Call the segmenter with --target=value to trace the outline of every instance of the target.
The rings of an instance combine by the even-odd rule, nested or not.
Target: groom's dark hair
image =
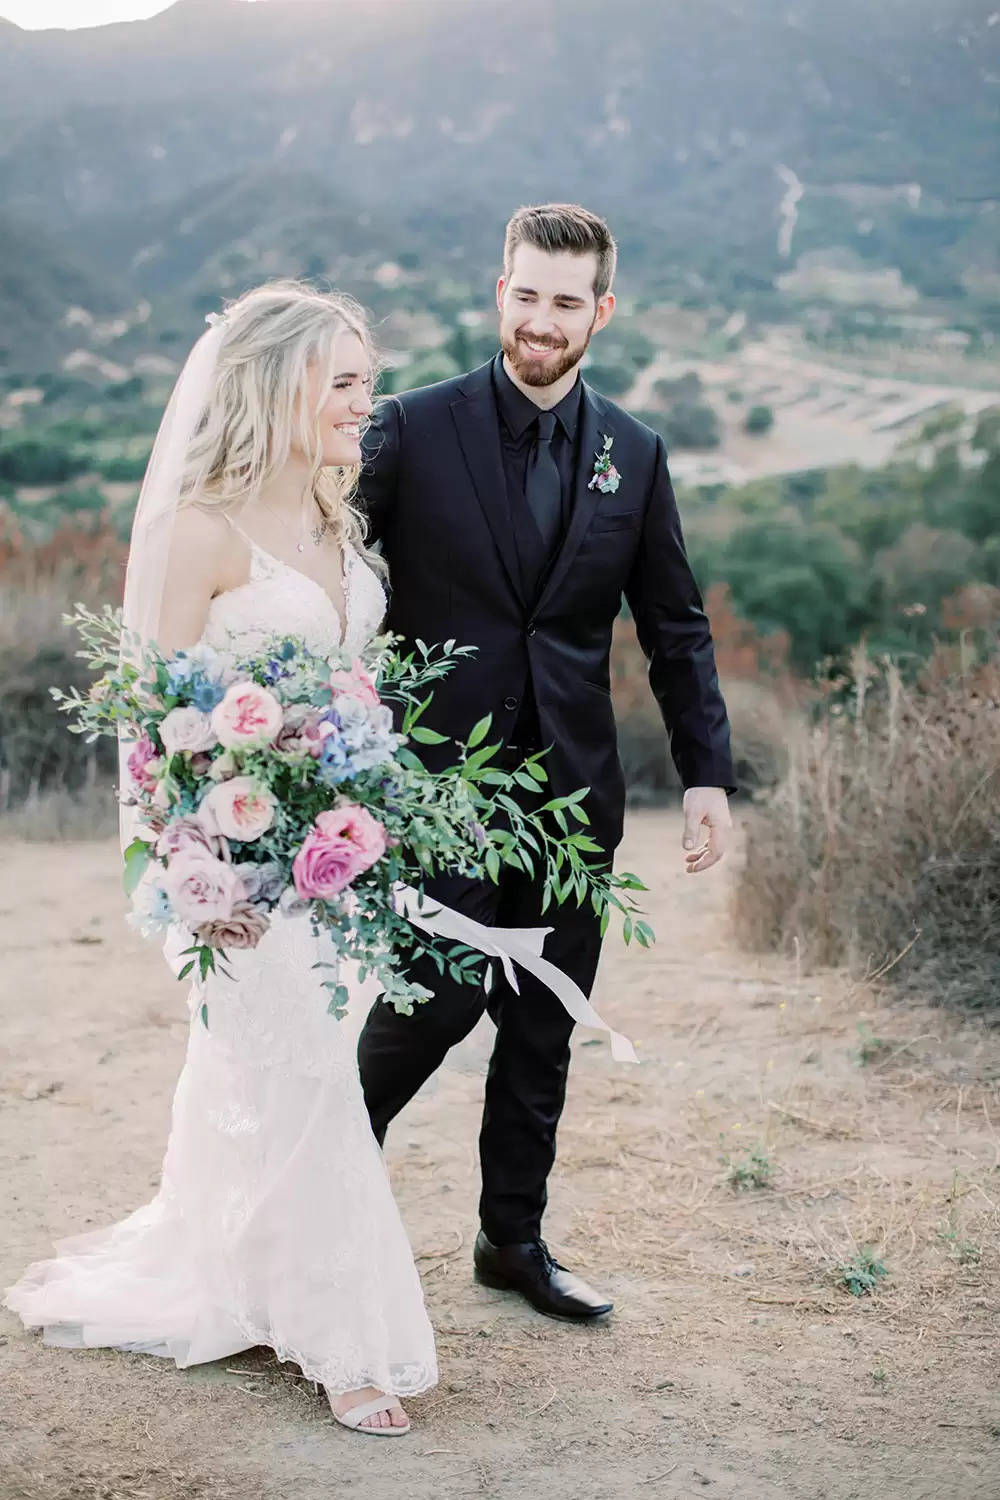
[[[595,253],[598,260],[593,289],[597,301],[607,294],[613,282],[617,261],[617,246],[606,221],[582,207],[574,204],[547,204],[519,208],[507,224],[504,249],[504,275],[509,279],[514,252],[519,244],[526,243],[550,253],[567,251],[576,254]]]

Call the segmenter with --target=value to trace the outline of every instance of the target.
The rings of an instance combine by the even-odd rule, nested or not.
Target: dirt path
[[[623,863],[648,875],[660,945],[649,955],[609,946],[597,1003],[636,1041],[645,1063],[636,1071],[613,1065],[604,1042],[578,1042],[547,1231],[560,1256],[614,1294],[618,1311],[608,1326],[585,1329],[549,1322],[506,1296],[474,1287],[468,1270],[476,1196],[475,1139],[487,1036],[476,1033],[435,1087],[397,1123],[388,1154],[439,1338],[442,1386],[412,1406],[416,1433],[399,1444],[368,1443],[335,1429],[311,1390],[262,1351],[185,1373],[152,1358],[46,1349],[0,1313],[0,1495],[3,1500],[237,1500],[250,1493],[265,1500],[456,1500],[461,1497],[603,1500],[649,1496],[677,1500],[995,1500],[1000,1491],[1000,1419],[996,1360],[1000,1152],[1000,1039],[941,1013],[877,1004],[836,975],[797,977],[791,964],[740,955],[727,938],[724,873],[688,880],[678,872],[676,815],[649,812],[631,818]],[[152,1194],[186,1035],[180,996],[154,951],[123,929],[114,852],[108,845],[6,846],[0,848],[0,949],[4,976],[0,1054],[0,1152],[4,1198],[0,1286],[60,1236],[119,1217]],[[834,1268],[871,1244],[889,1270],[875,1298],[853,1298],[834,1284]],[[754,1146],[766,1155],[774,1185],[736,1190],[726,1177]],[[864,1063],[857,1059],[859,1018],[865,1022]]]

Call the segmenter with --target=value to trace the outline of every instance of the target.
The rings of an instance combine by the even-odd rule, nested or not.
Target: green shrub
[[[0,478],[16,485],[46,485],[63,483],[86,471],[89,466],[89,458],[78,449],[62,446],[47,436],[21,436],[7,438],[0,443]]]
[[[99,462],[96,467],[100,476],[111,482],[131,482],[142,481],[148,462],[148,455],[121,455],[109,458]]]
[[[721,436],[718,418],[713,408],[706,403],[681,398],[672,404],[664,419],[664,434],[668,447],[680,449],[703,449],[719,447]]]
[[[109,384],[106,388],[106,396],[111,400],[122,403],[135,401],[141,398],[144,392],[144,383],[141,375],[133,375],[120,381]]]
[[[668,403],[680,401],[694,403],[700,401],[703,390],[703,383],[697,371],[689,371],[679,377],[666,377],[655,380],[654,387],[655,394]]]
[[[744,423],[745,431],[750,434],[759,435],[768,432],[774,424],[774,414],[772,408],[767,405],[754,405],[747,412]]]
[[[612,399],[624,396],[633,385],[635,378],[635,369],[624,363],[606,363],[596,362],[586,366],[584,373],[586,381],[598,391]]]

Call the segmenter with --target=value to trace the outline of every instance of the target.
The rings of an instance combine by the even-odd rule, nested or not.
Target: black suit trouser
[[[409,964],[408,974],[435,994],[408,1018],[380,1000],[371,1010],[359,1042],[360,1071],[373,1131],[382,1143],[390,1122],[440,1065],[450,1048],[465,1038],[486,1011],[496,1026],[496,1039],[487,1077],[480,1143],[482,1183],[480,1217],[484,1233],[496,1244],[520,1243],[538,1238],[547,1198],[546,1182],[555,1159],[557,1126],[564,1104],[573,1022],[554,994],[532,976],[518,969],[519,994],[510,987],[496,961],[491,992],[441,976],[426,957]],[[502,869],[499,884],[452,876],[428,882],[427,895],[486,925],[505,927],[552,926],[543,955],[566,973],[589,995],[596,973],[601,946],[600,923],[589,903],[580,908],[573,902],[541,912],[541,885],[520,871]]]

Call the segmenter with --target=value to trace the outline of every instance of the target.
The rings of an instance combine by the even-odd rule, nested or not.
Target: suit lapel
[[[492,384],[490,363],[471,373],[466,379],[458,398],[450,405],[463,455],[476,493],[504,566],[511,587],[521,602],[525,603],[520,576],[520,570],[507,494],[500,442],[499,424]]]
[[[577,553],[602,497],[599,490],[589,487],[593,476],[595,459],[604,446],[604,436],[614,436],[613,427],[599,397],[584,384],[581,406],[581,425],[572,512],[562,545],[550,570],[537,605],[539,610],[552,598],[564,579]]]

